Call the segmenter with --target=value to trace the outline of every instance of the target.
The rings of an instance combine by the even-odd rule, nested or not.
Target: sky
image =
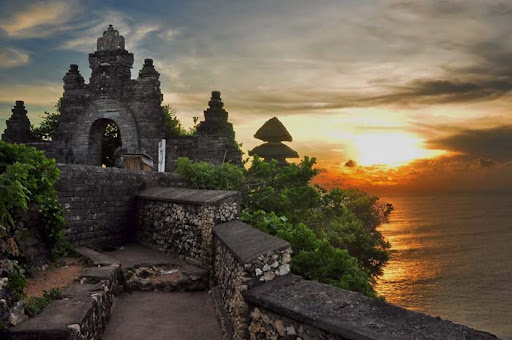
[[[37,124],[45,110],[49,110],[62,94],[62,78],[71,63],[78,64],[82,76],[89,79],[88,54],[95,51],[97,39],[110,23],[126,38],[126,48],[136,56],[131,78],[136,78],[145,58],[153,58],[161,79],[164,101],[174,107],[184,124],[190,126],[194,116],[202,116],[212,90],[220,91],[238,140],[246,151],[260,144],[252,135],[267,120],[277,115],[295,139],[288,145],[304,156],[315,156],[322,172],[316,180],[324,186],[356,187],[375,192],[512,191],[512,1],[393,1],[321,1],[282,0],[234,1],[14,1],[1,0],[0,7],[0,131],[4,128],[15,100],[25,100],[31,122]]]

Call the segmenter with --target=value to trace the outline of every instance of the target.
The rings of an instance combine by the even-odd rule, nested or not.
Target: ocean
[[[385,297],[388,302],[413,310],[436,316],[492,333],[503,339],[512,340],[512,194],[449,194],[445,195],[403,195],[381,196],[381,200],[392,203],[395,209],[389,223],[378,228],[392,245],[393,254],[376,286],[377,292]]]

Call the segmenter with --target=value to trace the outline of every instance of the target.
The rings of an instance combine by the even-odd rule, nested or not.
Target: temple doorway
[[[91,165],[98,165],[108,167],[114,167],[116,164],[115,153],[118,148],[122,146],[121,132],[117,123],[110,119],[103,118],[95,121],[91,126],[89,138],[89,154]]]

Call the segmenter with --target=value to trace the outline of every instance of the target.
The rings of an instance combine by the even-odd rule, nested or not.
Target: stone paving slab
[[[78,297],[71,299],[65,299],[53,301],[43,312],[35,317],[28,319],[10,330],[10,334],[7,334],[7,339],[18,340],[39,339],[37,340],[64,339],[70,339],[70,331],[67,327],[68,325],[81,324],[94,305],[94,300],[88,297]]]
[[[166,264],[188,265],[185,262],[180,260],[175,257],[151,249],[138,244],[126,244],[121,247],[113,251],[105,251],[101,253],[106,256],[113,259],[119,263],[120,263],[123,269],[127,269],[142,266],[146,266]]]
[[[79,247],[75,248],[76,253],[77,252],[81,255],[91,260],[92,261],[94,266],[105,266],[117,264],[119,263],[119,261],[105,254],[86,247]]]
[[[240,196],[240,193],[236,191],[208,190],[202,190],[178,188],[151,187],[138,193],[138,197],[147,199],[164,201],[168,202],[198,205],[213,204],[218,204],[230,199],[238,200]]]
[[[116,307],[102,339],[107,340],[197,340],[201,339],[216,340],[221,340],[221,332],[214,309],[212,298],[207,292],[187,293],[143,292],[137,292],[124,295],[118,299]]]

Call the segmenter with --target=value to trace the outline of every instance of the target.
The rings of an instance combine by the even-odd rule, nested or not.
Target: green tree
[[[354,189],[345,190],[337,188],[329,190],[312,184],[313,179],[320,171],[314,167],[316,159],[306,157],[298,164],[292,164],[282,167],[275,162],[265,162],[255,156],[249,169],[241,169],[228,164],[218,168],[206,163],[194,163],[184,158],[178,159],[177,170],[185,179],[189,187],[205,189],[218,189],[239,190],[242,194],[242,209],[241,219],[264,232],[280,237],[290,242],[294,251],[292,262],[292,271],[307,278],[372,295],[376,294],[371,285],[375,278],[382,273],[382,266],[389,260],[389,244],[375,228],[386,220],[393,207],[379,203],[378,198]]]
[[[41,123],[36,127],[32,126],[31,128],[34,136],[42,140],[50,141],[55,139],[55,136],[57,129],[60,117],[61,103],[61,99],[54,105],[56,111],[51,113],[46,111],[43,114],[43,119]]]
[[[193,121],[194,125],[188,129],[184,128],[181,122],[177,116],[177,110],[169,104],[162,105],[162,109],[165,115],[166,119],[166,123],[171,134],[175,136],[181,136],[185,135],[192,136],[196,135],[196,131],[199,120],[199,117],[193,117]]]

